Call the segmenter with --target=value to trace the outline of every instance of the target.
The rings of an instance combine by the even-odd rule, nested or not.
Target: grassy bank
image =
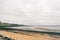
[[[4,23],[0,22],[0,27],[13,27],[18,26],[22,26],[24,25],[14,24],[8,23]]]

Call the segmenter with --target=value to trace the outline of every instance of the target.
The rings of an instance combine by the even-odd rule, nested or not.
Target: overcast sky
[[[12,23],[24,24],[31,25],[53,25],[51,24],[55,25],[58,24],[56,25],[60,25],[60,0],[0,0],[0,21]]]

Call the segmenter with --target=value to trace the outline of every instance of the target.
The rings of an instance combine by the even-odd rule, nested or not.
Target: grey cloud
[[[41,25],[41,24],[45,25],[49,25],[54,24],[55,25],[56,24],[60,25],[60,7],[59,3],[60,5],[60,0],[0,0],[0,17],[1,21],[13,23],[24,24],[32,25],[30,24],[35,25]]]

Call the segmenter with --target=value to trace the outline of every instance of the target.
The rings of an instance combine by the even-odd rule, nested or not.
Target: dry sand
[[[25,34],[24,34],[11,32],[2,30],[0,30],[0,35],[7,36],[5,37],[11,38],[17,40],[60,40],[60,38],[56,38],[56,37],[50,35],[50,36],[47,34],[34,33],[30,33],[30,34],[33,34],[31,35],[26,35],[29,34],[28,32],[25,36]]]

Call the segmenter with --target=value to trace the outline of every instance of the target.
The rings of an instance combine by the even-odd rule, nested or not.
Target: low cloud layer
[[[56,25],[60,25],[60,0],[0,0],[0,21],[12,23],[24,24],[31,25],[53,25],[51,24],[55,25],[58,24]]]

